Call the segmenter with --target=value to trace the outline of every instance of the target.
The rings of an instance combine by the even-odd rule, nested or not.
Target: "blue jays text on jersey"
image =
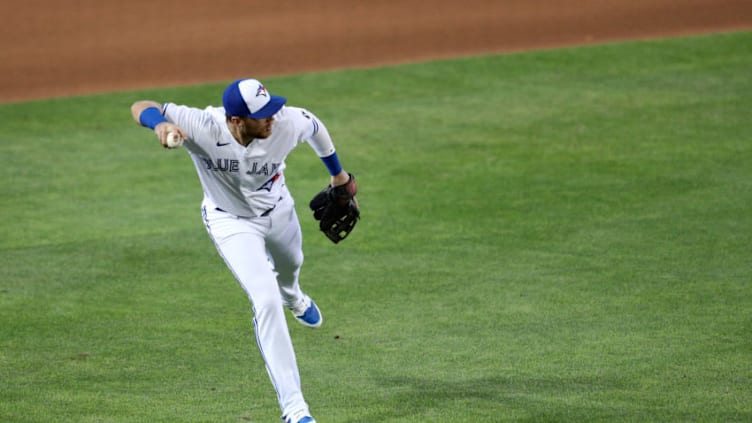
[[[217,171],[232,172],[239,172],[239,162],[237,159],[219,158],[212,160],[211,158],[201,157],[201,158],[205,164],[207,170]]]
[[[239,172],[239,160],[235,159],[223,158],[214,159],[203,157],[200,159],[202,159],[205,164],[207,170],[230,172]],[[280,163],[271,163],[253,162],[250,169],[245,174],[256,176],[262,175],[269,176],[277,173],[277,169],[280,167]]]
[[[281,163],[267,163],[253,162],[251,168],[246,173],[250,175],[263,175],[268,176],[272,174],[275,174]]]

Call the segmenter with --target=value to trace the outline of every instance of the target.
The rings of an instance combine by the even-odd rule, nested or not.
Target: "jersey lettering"
[[[280,163],[265,163],[253,162],[251,169],[246,172],[249,175],[262,175],[269,176],[270,174],[274,174],[280,165]]]
[[[219,158],[215,160],[208,158],[202,158],[206,167],[206,169],[214,171],[231,172],[239,172],[239,161],[235,159],[227,159]]]

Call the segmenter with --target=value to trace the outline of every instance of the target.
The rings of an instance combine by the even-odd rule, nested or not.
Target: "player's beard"
[[[256,139],[263,139],[267,138],[271,135],[272,131],[273,120],[267,119],[247,119],[241,129],[242,139],[249,143]]]
[[[249,145],[255,139],[264,139],[269,137],[272,132],[273,120],[263,119],[255,119],[247,118],[242,121],[237,123],[228,123],[230,127],[230,131],[235,139],[241,144],[245,146]]]

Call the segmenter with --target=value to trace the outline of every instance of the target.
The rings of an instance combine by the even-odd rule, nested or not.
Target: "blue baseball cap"
[[[266,89],[261,82],[255,79],[239,79],[228,85],[223,94],[223,104],[226,114],[230,116],[249,117],[256,119],[263,119],[272,116],[278,112],[287,101],[285,97],[271,95]]]

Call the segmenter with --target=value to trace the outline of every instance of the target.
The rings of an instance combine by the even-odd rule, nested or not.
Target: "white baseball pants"
[[[205,199],[202,205],[204,221],[208,232],[221,256],[250,299],[253,308],[255,333],[259,349],[276,392],[283,415],[308,408],[302,393],[298,367],[283,308],[291,306],[301,300],[304,295],[299,287],[298,278],[303,261],[301,228],[294,207],[294,202],[286,188],[285,193],[274,209],[266,216],[254,218],[241,218],[220,210],[210,200]]]

